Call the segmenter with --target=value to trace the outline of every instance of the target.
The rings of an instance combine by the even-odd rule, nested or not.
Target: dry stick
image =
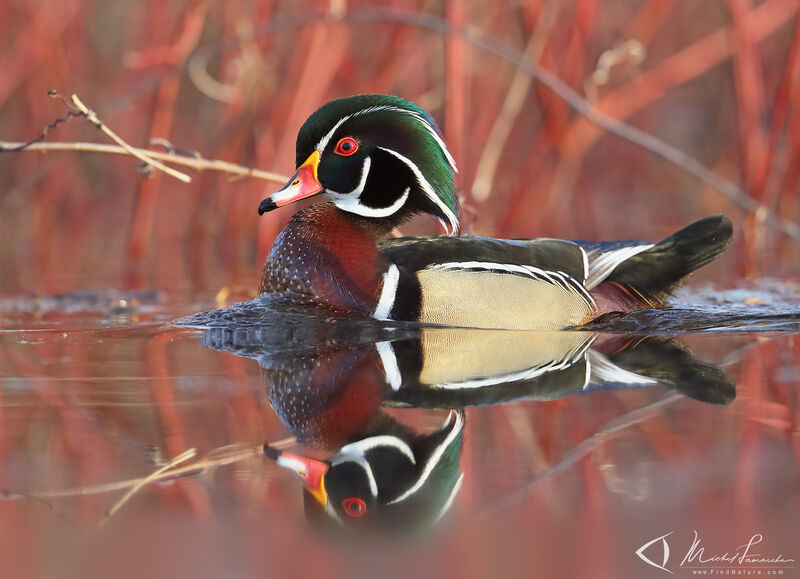
[[[208,170],[230,174],[234,177],[239,178],[249,177],[283,184],[288,180],[287,176],[248,167],[220,160],[207,159],[199,155],[191,156],[180,155],[173,152],[160,152],[139,148],[132,148],[136,152],[145,154],[153,160],[158,160],[200,171]],[[0,152],[18,152],[27,151],[50,152],[60,152],[67,151],[112,154],[129,156],[131,154],[127,148],[117,145],[83,142],[41,142],[29,143],[0,141]]]
[[[47,135],[49,130],[57,128],[61,124],[66,122],[71,118],[84,116],[80,112],[73,110],[67,105],[69,110],[66,116],[58,118],[44,126],[40,135],[26,142],[10,142],[0,141],[0,153],[7,152],[21,152],[28,149],[43,140]],[[50,96],[56,96],[51,91]]]
[[[207,170],[230,173],[240,178],[249,176],[265,180],[283,183],[288,179],[286,176],[259,170],[224,161],[204,159],[199,153],[193,152],[192,157],[175,155],[175,150],[167,141],[159,139],[159,144],[169,151],[165,154],[145,149],[131,147],[100,121],[96,114],[85,106],[76,95],[71,96],[74,107],[56,91],[50,90],[49,96],[60,99],[68,109],[68,115],[45,125],[39,136],[25,143],[0,141],[0,153],[7,152],[38,151],[42,152],[55,151],[71,151],[94,152],[111,154],[132,155],[150,166],[161,168],[172,174],[187,176],[162,165],[156,159],[193,168],[198,171]],[[67,121],[73,117],[83,117],[114,139],[120,145],[110,145],[95,143],[41,143],[50,130]],[[156,144],[151,140],[151,145]]]
[[[98,118],[95,112],[87,108],[74,93],[72,94],[71,99],[76,108],[85,115],[86,119],[128,152],[131,155],[137,158],[147,164],[162,171],[175,178],[185,183],[190,183],[192,180],[190,176],[169,167],[156,160],[147,154],[129,145],[117,135]]]
[[[37,151],[41,152],[62,151],[70,151],[91,152],[132,156],[141,160],[148,165],[162,170],[184,182],[192,181],[188,176],[160,163],[162,161],[191,168],[199,171],[208,170],[227,173],[239,178],[250,177],[284,184],[289,177],[220,160],[209,160],[196,153],[191,156],[178,155],[168,143],[158,143],[167,148],[169,152],[163,153],[141,148],[132,147],[120,138],[98,118],[96,114],[85,106],[76,95],[72,95],[72,101],[76,108],[72,108],[67,100],[54,91],[50,91],[49,96],[60,99],[69,110],[67,116],[47,124],[39,136],[27,142],[16,142],[0,141],[0,153],[7,152]],[[119,144],[115,145],[92,143],[41,142],[50,130],[73,117],[84,117],[95,126]]]
[[[88,486],[48,491],[21,492],[17,491],[0,491],[0,499],[12,500],[29,499],[41,502],[45,499],[61,498],[99,494],[129,489],[138,485],[142,482],[149,483],[172,479],[195,472],[203,472],[212,468],[235,463],[245,459],[263,456],[263,444],[243,446],[231,445],[218,448],[190,463],[176,468],[175,459],[171,462],[171,468],[162,472],[162,469],[145,477]],[[274,442],[268,443],[270,447],[279,449],[289,447],[297,441],[293,436]]]
[[[108,511],[105,516],[99,523],[100,526],[109,520],[126,502],[132,498],[134,494],[147,484],[155,480],[162,474],[173,469],[176,466],[193,458],[197,453],[196,449],[192,448],[182,453],[163,466],[147,476],[141,479],[126,492]]]

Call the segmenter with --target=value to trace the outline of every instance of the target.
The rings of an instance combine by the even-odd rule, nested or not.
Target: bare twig
[[[186,167],[199,171],[207,170],[226,173],[238,178],[249,177],[284,184],[289,177],[279,174],[260,170],[224,161],[208,159],[199,156],[178,154],[179,149],[170,149],[166,152],[160,152],[139,148],[133,148],[138,152],[144,152],[152,159]],[[87,142],[55,142],[39,143],[41,136],[36,139],[27,143],[0,141],[0,153],[17,151],[60,152],[66,151],[102,153],[106,154],[129,155],[129,151],[122,146]]]
[[[191,176],[171,168],[165,165],[146,153],[129,145],[98,118],[95,112],[90,109],[73,93],[71,99],[76,108],[85,116],[88,121],[114,141],[120,146],[129,154],[135,157],[148,165],[152,166],[185,183],[191,183]]]
[[[153,473],[143,477],[95,485],[44,491],[14,491],[8,490],[0,491],[0,499],[13,500],[27,499],[43,502],[49,499],[100,494],[125,490],[137,490],[146,484],[173,479],[191,474],[208,471],[213,468],[238,462],[248,459],[263,456],[263,444],[257,445],[231,445],[217,448],[185,465],[185,461],[193,457],[196,453],[193,449],[183,453]],[[285,448],[297,442],[294,436],[269,443],[271,448]],[[188,453],[194,453],[190,456],[182,458]]]
[[[173,469],[179,465],[195,457],[197,453],[196,449],[192,448],[182,453],[149,475],[141,479],[128,490],[108,511],[99,524],[102,525],[120,509],[137,492],[143,487],[152,481],[157,480],[160,475]]]
[[[81,112],[72,108],[61,95],[52,90],[48,92],[48,96],[60,99],[68,109],[68,114],[64,117],[58,118],[54,121],[45,125],[39,135],[30,141],[23,143],[8,143],[0,141],[0,152],[17,152],[25,150],[44,139],[47,135],[49,130],[57,128],[61,124],[67,122],[70,118],[84,116]]]
[[[90,109],[74,94],[69,101],[56,91],[50,90],[47,95],[61,100],[68,110],[67,115],[45,125],[40,135],[27,142],[16,142],[0,141],[0,153],[9,152],[29,152],[74,151],[124,155],[132,156],[140,160],[147,166],[161,170],[185,183],[191,182],[191,177],[164,164],[168,163],[184,166],[199,171],[208,170],[227,173],[237,178],[250,177],[285,184],[287,176],[259,170],[224,161],[205,159],[196,151],[188,152],[174,147],[168,141],[160,139],[150,144],[165,147],[164,153],[131,146],[99,119],[95,112]],[[41,143],[50,130],[74,117],[84,117],[118,144],[113,145],[79,142],[75,143],[57,142]]]

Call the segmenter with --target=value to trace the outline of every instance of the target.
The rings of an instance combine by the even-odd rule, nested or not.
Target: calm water
[[[262,301],[171,321],[213,307],[212,303],[173,299],[156,293],[86,292],[45,299],[5,298],[0,305],[2,352],[0,370],[0,523],[4,577],[281,577],[285,576],[650,577],[685,576],[711,567],[800,577],[800,399],[800,310],[796,286],[774,282],[753,290],[716,294],[701,290],[681,294],[674,310],[605,320],[590,332],[534,333],[382,326]],[[273,458],[327,460],[327,511],[303,486],[300,478]]]

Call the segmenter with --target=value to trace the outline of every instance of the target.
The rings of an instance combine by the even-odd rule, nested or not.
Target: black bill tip
[[[278,207],[276,203],[270,198],[265,198],[267,199],[262,200],[258,207],[258,211],[259,215],[263,215],[265,213],[273,210]]]

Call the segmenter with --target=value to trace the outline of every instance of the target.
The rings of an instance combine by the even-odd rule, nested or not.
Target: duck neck
[[[331,203],[322,203],[305,208],[294,215],[275,241],[265,263],[259,293],[290,293],[308,301],[340,310],[372,314],[377,303],[382,285],[382,276],[388,265],[378,251],[377,240],[387,235],[394,227],[393,222],[362,217],[342,211]]]

